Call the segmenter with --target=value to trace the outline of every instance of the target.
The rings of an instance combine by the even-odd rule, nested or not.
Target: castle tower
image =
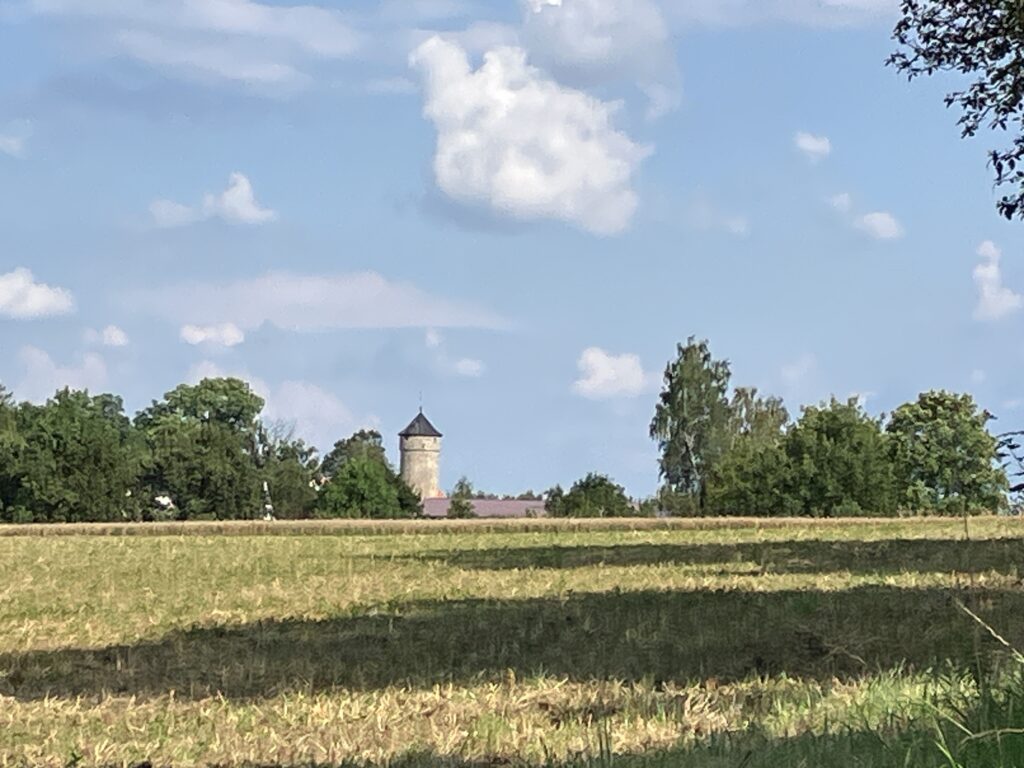
[[[423,414],[422,408],[418,415],[400,434],[400,470],[401,478],[424,499],[435,498],[442,496],[439,479],[440,452],[442,435]]]

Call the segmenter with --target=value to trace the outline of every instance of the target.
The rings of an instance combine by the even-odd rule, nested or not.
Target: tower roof
[[[414,436],[425,437],[442,437],[442,435],[431,423],[424,415],[421,410],[413,420],[403,431],[399,433],[399,437],[410,437]]]

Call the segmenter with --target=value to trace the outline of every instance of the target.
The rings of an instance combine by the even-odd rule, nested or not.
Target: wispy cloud
[[[174,321],[202,326],[232,323],[243,331],[254,330],[266,322],[285,330],[308,331],[348,328],[438,328],[455,327],[500,328],[508,325],[501,317],[476,305],[437,297],[409,283],[392,281],[374,272],[302,275],[275,271],[259,277],[221,283],[186,283],[138,292],[129,298],[129,304],[139,310],[158,314]]]
[[[315,5],[279,5],[248,0],[159,0],[28,0],[28,8],[36,14],[77,22],[80,32],[90,34],[110,51],[134,59],[169,74],[254,85],[280,85],[301,79],[304,67],[318,59],[334,59],[352,56],[361,46],[361,37],[341,12]]]

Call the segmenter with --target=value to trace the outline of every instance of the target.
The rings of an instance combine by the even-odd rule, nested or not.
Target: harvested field
[[[982,518],[963,520],[847,521],[492,521],[397,523],[219,523],[182,525],[10,527],[0,530],[0,764],[244,764],[553,765],[586,762],[696,766],[841,765],[950,765],[936,748],[936,716],[970,710],[989,682],[1016,670],[1009,650],[958,606],[968,607],[1011,644],[1024,648],[1024,520]],[[966,764],[1024,765],[1024,736],[1007,733],[1000,742],[1003,762]]]

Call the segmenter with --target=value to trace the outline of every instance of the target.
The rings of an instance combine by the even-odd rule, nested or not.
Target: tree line
[[[634,501],[608,476],[590,472],[566,490],[556,485],[541,496],[528,491],[517,498],[543,501],[547,515],[562,517],[616,517],[638,515],[836,516],[1002,512],[1008,509],[1008,493],[1024,491],[1024,484],[1012,487],[1002,460],[1016,460],[1024,473],[1020,434],[999,441],[986,428],[993,416],[980,409],[969,394],[929,391],[885,416],[870,416],[856,398],[805,407],[794,421],[781,400],[748,387],[732,387],[730,362],[713,358],[707,341],[690,338],[668,364],[649,431],[659,448],[660,491],[653,497]],[[69,522],[334,517],[411,518],[423,515],[421,500],[389,463],[380,433],[365,429],[337,442],[323,457],[283,425],[260,420],[264,401],[240,379],[221,378],[180,385],[130,418],[118,396],[63,389],[43,404],[19,403],[0,384],[0,522]],[[493,498],[461,477],[452,491],[449,516],[474,517],[473,499]]]
[[[264,401],[242,380],[225,378],[180,385],[129,419],[118,396],[63,389],[42,405],[15,402],[10,392],[0,386],[0,522],[88,522],[174,520],[335,517],[415,517],[422,513],[421,500],[388,463],[379,433],[365,430],[340,441],[320,460],[315,449],[293,436],[285,426],[260,421]]]
[[[805,408],[793,423],[781,399],[761,396],[755,388],[732,388],[729,362],[713,358],[707,341],[692,338],[677,347],[677,357],[668,364],[649,433],[660,449],[661,506],[674,514],[835,517],[856,515],[951,514],[1005,511],[1010,487],[1001,449],[1016,446],[998,440],[986,428],[993,415],[979,408],[970,395],[930,390],[886,416],[871,417],[857,398],[830,401]]]

